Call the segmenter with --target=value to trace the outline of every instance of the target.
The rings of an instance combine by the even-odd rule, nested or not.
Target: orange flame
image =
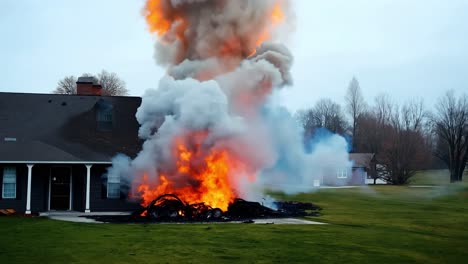
[[[276,2],[272,10],[271,17],[272,23],[275,25],[277,25],[283,22],[285,18],[285,14],[283,12],[280,2]]]
[[[237,197],[229,176],[237,170],[242,169],[241,162],[226,150],[211,149],[208,153],[202,149],[201,142],[207,137],[207,132],[195,132],[185,136],[177,138],[175,142],[174,153],[176,160],[176,171],[171,178],[160,172],[156,180],[151,181],[146,173],[143,177],[143,182],[138,183],[137,191],[141,194],[143,207],[147,205],[154,199],[163,194],[171,193],[176,195],[184,201],[192,204],[202,202],[214,208],[219,208],[223,210],[227,210],[228,205]],[[252,175],[247,178],[252,181]]]
[[[152,32],[156,32],[158,35],[162,35],[167,32],[170,28],[172,23],[170,19],[166,16],[164,10],[167,5],[164,1],[158,0],[153,0],[151,1],[147,1],[145,8],[146,14],[145,14],[147,22],[149,26],[149,30]]]
[[[237,196],[234,186],[242,174],[249,181],[254,181],[255,176],[241,159],[227,149],[202,147],[202,142],[208,137],[208,132],[192,131],[175,139],[173,143],[172,156],[175,161],[173,169],[154,172],[155,177],[150,177],[148,172],[134,184],[142,199],[142,205],[146,206],[153,200],[163,194],[171,193],[190,203],[202,203],[225,210],[228,206]],[[206,69],[198,73],[197,78],[201,80],[210,79],[222,72],[231,71],[245,58],[255,54],[257,48],[264,42],[272,39],[274,30],[286,19],[284,0],[275,0],[274,3],[248,31],[240,31],[232,30],[231,34],[224,34],[214,37],[213,44],[204,54],[198,54],[203,59],[210,57],[224,58],[221,69]],[[189,38],[197,34],[196,30],[189,31],[188,29],[195,26],[197,15],[187,13],[190,7],[183,5],[174,8],[170,0],[147,0],[144,12],[150,31],[156,33],[162,43],[173,45],[176,41],[180,44],[175,63],[181,62],[191,52],[187,45],[193,40]],[[272,88],[271,80],[265,78],[259,81],[259,88],[256,94],[240,98],[238,99],[247,105],[254,104],[262,99]],[[233,180],[233,174],[237,177]]]
[[[186,35],[186,31],[191,25],[190,17],[187,11],[189,7],[182,5],[174,7],[169,0],[148,0],[143,11],[145,17],[150,31],[155,33],[159,36],[161,41],[171,43],[177,40],[182,44],[182,49],[186,50],[189,42]],[[264,42],[270,40],[272,36],[272,32],[282,23],[287,19],[283,9],[284,5],[284,0],[276,0],[270,9],[266,11],[263,21],[258,26],[254,27],[248,34],[240,36],[232,36],[225,39],[221,40],[221,44],[214,47],[208,56],[214,56],[218,57],[229,56],[239,56],[245,58],[250,56],[255,53],[255,48],[260,46]]]
[[[268,23],[267,27],[264,28],[257,37],[255,44],[255,48],[260,47],[262,43],[271,39],[273,29],[285,21],[285,15],[283,11],[281,1],[276,1],[273,7],[270,12]],[[249,55],[249,57],[255,54],[256,50],[254,49]]]

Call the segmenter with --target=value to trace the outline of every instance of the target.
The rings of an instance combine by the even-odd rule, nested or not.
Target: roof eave
[[[0,159],[0,164],[104,164],[102,165],[112,164],[112,162],[110,161],[31,161],[33,160],[27,161],[1,161]]]

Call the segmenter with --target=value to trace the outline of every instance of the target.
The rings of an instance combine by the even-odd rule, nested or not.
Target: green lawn
[[[330,223],[330,225],[290,225],[202,224],[85,224],[61,222],[39,218],[0,217],[0,263],[279,263],[468,263],[468,184],[457,184],[446,187],[420,188],[385,186],[375,186],[352,189],[326,189],[318,192],[286,197],[290,199],[315,202],[324,208],[323,216],[312,219]],[[285,195],[275,194],[281,198]]]
[[[450,175],[448,170],[428,170],[424,171],[421,171],[416,173],[409,181],[410,184],[415,185],[445,185],[450,183]],[[465,173],[463,177],[463,182],[467,182],[468,184],[468,171],[465,171]]]

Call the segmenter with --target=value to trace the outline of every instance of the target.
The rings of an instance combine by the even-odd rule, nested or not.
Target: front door
[[[67,167],[51,167],[50,184],[50,210],[71,210],[71,168]]]

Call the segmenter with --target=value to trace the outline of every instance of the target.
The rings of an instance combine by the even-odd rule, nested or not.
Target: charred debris
[[[158,197],[147,206],[136,211],[132,215],[133,218],[143,218],[150,221],[161,222],[200,222],[213,221],[217,222],[228,221],[243,221],[251,219],[266,218],[279,218],[292,217],[315,216],[319,216],[320,207],[311,203],[307,203],[288,201],[278,201],[273,204],[278,209],[273,209],[256,202],[248,201],[238,198],[233,201],[228,207],[227,212],[217,208],[213,208],[203,203],[190,204],[183,201],[177,196],[173,194],[165,194]]]

